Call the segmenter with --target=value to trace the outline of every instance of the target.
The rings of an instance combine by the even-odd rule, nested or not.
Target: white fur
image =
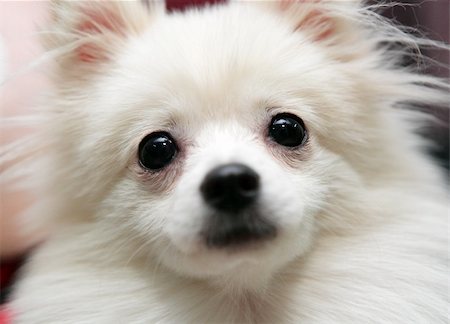
[[[448,98],[443,82],[397,67],[397,52],[386,49],[387,43],[399,40],[412,47],[416,41],[357,4],[338,1],[298,2],[281,9],[278,3],[235,2],[226,5],[170,15],[152,7],[146,13],[139,3],[54,4],[58,18],[46,41],[59,61],[54,73],[55,89],[48,103],[47,128],[40,138],[45,154],[38,173],[29,169],[42,197],[40,209],[34,209],[40,222],[53,224],[56,229],[48,241],[32,256],[10,302],[18,323],[243,323],[446,323],[448,302],[447,193],[439,172],[420,151],[421,142],[412,132],[416,113],[399,109],[407,102],[444,104]],[[255,169],[261,177],[262,193],[258,209],[279,228],[277,237],[260,245],[233,251],[207,248],[198,233],[210,212],[200,197],[199,186],[206,174],[217,165],[229,162],[241,162]],[[149,176],[138,167],[136,152],[140,139],[153,131],[168,130],[178,142],[181,154],[162,174]],[[272,115],[287,111],[302,117],[310,134],[308,145],[294,154],[268,141],[267,128]],[[76,32],[77,20],[83,19],[81,7],[119,13],[110,19],[123,19],[131,24],[117,23],[124,33],[100,28],[97,35]],[[73,53],[82,44],[92,44],[106,58],[100,62],[78,62]],[[332,27],[331,35],[323,33],[330,25],[306,20],[309,12],[322,12]]]

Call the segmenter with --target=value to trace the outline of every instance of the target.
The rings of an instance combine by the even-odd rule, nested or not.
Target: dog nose
[[[237,163],[232,163],[217,167],[209,172],[201,185],[200,189],[204,199],[209,205],[220,211],[229,212],[237,212],[247,207],[255,201],[259,193],[259,175],[252,169],[245,165]]]

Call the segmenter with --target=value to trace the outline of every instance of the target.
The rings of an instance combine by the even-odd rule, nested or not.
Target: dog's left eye
[[[172,137],[168,133],[164,132],[157,132],[148,135],[143,139],[139,145],[139,151],[138,155],[140,164],[145,168],[151,170],[156,170],[161,169],[170,163],[175,157],[177,153],[178,149],[175,142]]]
[[[276,142],[281,145],[289,147],[296,147],[301,145],[305,143],[307,138],[307,133],[303,121],[298,117],[292,114],[287,113],[283,113],[277,115],[273,117],[271,122],[269,126],[269,136]]]

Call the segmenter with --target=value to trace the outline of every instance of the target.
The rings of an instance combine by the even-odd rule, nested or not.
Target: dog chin
[[[176,249],[174,249],[162,256],[162,263],[171,270],[183,277],[189,277],[195,279],[205,280],[209,282],[236,286],[242,289],[248,288],[248,286],[260,286],[270,274],[267,264],[275,262],[267,246],[254,244],[250,244],[243,248],[235,248],[223,250],[205,248],[196,252],[189,254],[185,254]]]
[[[282,229],[277,227],[276,231],[265,237],[233,242],[224,246],[208,244],[208,240],[203,234],[197,235],[195,239],[187,240],[181,246],[179,239],[172,243],[169,250],[160,255],[161,262],[167,267],[181,276],[204,280],[221,286],[234,287],[238,289],[259,289],[265,286],[274,273],[292,260],[308,251],[311,243],[311,227],[307,224],[301,224],[298,228]]]

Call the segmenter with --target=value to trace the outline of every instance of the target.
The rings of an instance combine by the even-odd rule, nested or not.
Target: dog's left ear
[[[280,0],[274,1],[264,2],[264,6],[279,15],[282,19],[290,24],[293,32],[301,32],[312,41],[327,47],[334,47],[333,53],[338,55],[345,46],[349,45],[354,49],[355,42],[361,41],[362,33],[362,29],[360,24],[360,0]],[[341,59],[349,59],[347,52]]]

